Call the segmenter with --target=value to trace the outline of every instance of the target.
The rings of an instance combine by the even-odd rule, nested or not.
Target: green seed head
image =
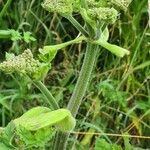
[[[42,5],[44,9],[45,9],[50,12],[55,12],[60,14],[61,15],[68,15],[72,14],[73,8],[72,4],[73,6],[73,0],[45,0]]]

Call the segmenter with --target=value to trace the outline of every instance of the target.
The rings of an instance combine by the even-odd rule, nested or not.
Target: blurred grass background
[[[98,61],[91,77],[91,82],[77,118],[78,120],[76,131],[107,133],[117,133],[121,134],[126,133],[133,135],[144,136],[150,136],[150,41],[150,31],[148,11],[149,11],[147,0],[133,0],[128,11],[120,16],[118,20],[113,26],[109,26],[110,32],[110,36],[109,41],[130,50],[130,56],[120,59],[110,53],[106,50],[102,49],[98,57]],[[37,41],[32,41],[26,42],[22,40],[13,41],[9,39],[0,38],[0,61],[4,61],[6,52],[12,52],[16,54],[22,53],[27,48],[31,49],[36,57],[38,53],[38,49],[43,47],[45,45],[61,43],[75,38],[78,34],[77,30],[65,19],[55,14],[50,14],[41,7],[42,0],[24,0],[22,1],[0,0],[0,30],[4,30],[13,29],[23,34],[25,32],[30,32]],[[9,121],[17,117],[30,108],[39,105],[47,106],[42,97],[39,91],[26,80],[23,80],[15,74],[8,76],[0,72],[0,126],[6,126]],[[58,53],[52,65],[52,68],[45,80],[45,83],[52,92],[61,106],[61,107],[65,107],[67,104],[75,85],[82,62],[85,50],[85,45],[83,43],[78,45],[73,45],[64,49]],[[78,146],[82,149],[89,146],[93,147],[96,136],[92,135],[87,135],[77,134],[76,137],[69,138],[73,149]],[[150,143],[147,139],[131,138],[129,142],[137,147],[150,148]],[[123,145],[123,138],[105,136],[105,138],[110,142]],[[74,14],[75,18],[82,24],[83,24],[81,16]],[[6,11],[2,16],[2,11],[8,2],[9,1]]]

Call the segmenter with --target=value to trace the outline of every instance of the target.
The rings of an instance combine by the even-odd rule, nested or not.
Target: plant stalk
[[[91,76],[92,71],[94,67],[94,66],[97,56],[99,48],[100,47],[94,44],[88,43],[87,44],[87,48],[84,60],[79,76],[78,80],[71,98],[68,104],[68,107],[67,107],[75,118],[77,113],[83,98],[87,89],[88,84]]]
[[[81,32],[83,36],[84,34],[85,37],[89,37],[89,35],[87,31],[80,25],[78,21],[76,21],[76,19],[74,17],[70,16],[65,16],[65,18],[67,18],[77,30]]]
[[[74,91],[70,100],[67,108],[68,108],[74,117],[76,117],[77,113],[83,98],[87,89],[88,85],[91,75],[92,71],[94,67],[97,56],[99,50],[99,46],[96,45],[91,43],[87,43],[87,47],[85,56],[83,64],[80,72],[79,77],[76,84]],[[69,133],[64,133],[58,132],[56,136],[56,142],[55,140],[54,150],[65,150],[66,148],[67,142],[68,136],[69,138]]]
[[[36,87],[40,90],[45,97],[47,101],[51,108],[52,109],[54,110],[59,109],[59,106],[55,99],[52,95],[51,93],[44,84],[40,81],[35,81],[33,82]]]

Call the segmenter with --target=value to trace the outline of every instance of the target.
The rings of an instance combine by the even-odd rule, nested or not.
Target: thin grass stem
[[[12,1],[13,0],[7,0],[7,1],[2,10],[0,13],[0,21],[6,12]]]

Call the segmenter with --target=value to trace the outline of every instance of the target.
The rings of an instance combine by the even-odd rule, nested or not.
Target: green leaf
[[[38,56],[40,60],[46,63],[50,61],[49,60],[48,55],[39,54]]]
[[[108,143],[107,143],[105,139],[101,139],[99,137],[96,141],[95,147],[94,150],[110,150],[111,149],[111,145]]]
[[[4,106],[2,107],[4,107],[10,111],[12,111],[12,110],[7,100],[7,99],[11,97],[7,96],[5,96],[1,94],[0,95],[0,104]]]
[[[51,68],[51,64],[44,63],[42,64],[41,62],[41,64],[36,72],[35,71],[32,77],[33,79],[38,80],[43,80],[46,76],[50,68]]]
[[[51,62],[55,57],[57,53],[57,50],[55,49],[51,50],[49,52],[49,61]]]
[[[133,148],[129,141],[129,137],[125,137],[123,138],[124,140],[125,150],[133,150]],[[128,135],[128,133],[124,133],[127,135]]]
[[[96,142],[94,150],[122,150],[121,146],[120,146],[116,144],[112,144],[108,143],[105,139],[99,138],[98,139],[97,137]]]
[[[102,35],[99,40],[95,41],[92,42],[96,44],[97,44],[103,47],[112,53],[119,57],[124,57],[125,55],[129,55],[130,53],[128,50],[116,45],[108,43],[107,40],[109,34],[106,32],[108,32],[106,29]]]
[[[50,62],[54,59],[56,55],[58,50],[54,48],[50,48],[45,46],[44,49],[39,49],[39,51],[41,54],[39,56],[40,59],[45,62]],[[47,52],[48,52],[48,53],[47,54]]]
[[[2,133],[1,139],[5,145],[6,144],[8,146],[12,146],[11,143],[12,140],[15,132],[15,126],[13,122],[11,121],[4,130],[3,135]]]
[[[39,49],[39,51],[41,54],[39,56],[40,59],[45,62],[51,62],[55,57],[57,53],[57,51],[66,47],[69,45],[77,43],[81,43],[84,39],[85,40],[87,39],[83,36],[81,36],[73,40],[63,43],[55,45],[48,45],[43,47],[43,49]]]
[[[69,131],[73,129],[75,125],[75,120],[67,109],[60,109],[53,111],[46,107],[35,107],[28,111],[19,118],[16,119],[10,122],[7,126],[2,133],[0,137],[2,142],[8,146],[21,149],[25,149],[31,147],[44,147],[45,143],[51,139],[57,129],[62,131],[64,132]]]
[[[14,41],[21,40],[22,38],[21,34],[17,31],[13,30],[11,30],[11,40]]]
[[[144,102],[146,101],[140,100],[139,100],[135,102],[138,109],[140,109],[144,111],[145,112],[149,110],[150,103],[150,99],[147,100],[149,101]]]
[[[98,86],[98,90],[101,90],[102,92],[103,97],[106,99],[108,100],[106,101],[113,102],[114,102],[118,104],[123,107],[126,107],[127,103],[126,101],[127,95],[126,93],[122,91],[116,90],[117,83],[114,82],[109,80],[107,80],[100,82],[100,84]]]
[[[52,133],[54,133],[52,129],[53,128],[46,127],[48,128],[43,128],[34,132],[32,132],[21,126],[20,125],[18,129],[17,127],[17,133],[16,133],[19,137],[22,142],[23,142],[22,145],[17,145],[21,147],[23,145],[25,147],[43,147],[45,144],[46,143],[51,139],[54,134]]]
[[[12,122],[11,121],[5,129],[4,133],[1,138],[2,141],[5,146],[8,147],[8,148],[13,146],[13,147],[21,149],[24,147],[24,150],[27,147],[40,147],[44,146],[47,141],[51,139],[54,134],[54,131],[49,127],[43,128],[39,130],[32,132],[21,126],[16,127],[14,123]],[[33,116],[36,114],[32,114]],[[27,116],[29,115],[28,113]],[[10,149],[12,149],[11,147]]]
[[[75,120],[72,116],[70,112],[66,109],[60,109],[53,111],[45,107],[35,107],[28,111],[23,115],[19,118],[15,119],[14,122],[17,127],[21,126],[27,129],[28,130],[32,131],[36,131],[38,130],[50,126],[48,127],[54,126],[60,130],[63,131],[69,131],[73,129],[75,125]]]
[[[35,41],[37,40],[33,37],[31,32],[24,32],[23,35],[23,39],[26,43],[30,43],[31,41]]]
[[[125,57],[123,56],[128,55],[131,53],[129,51],[123,48],[113,44],[111,44],[103,40],[99,40],[99,44],[103,47],[108,50],[112,53],[119,57]]]
[[[14,149],[9,147],[2,142],[0,142],[0,149],[3,150],[14,150]]]

